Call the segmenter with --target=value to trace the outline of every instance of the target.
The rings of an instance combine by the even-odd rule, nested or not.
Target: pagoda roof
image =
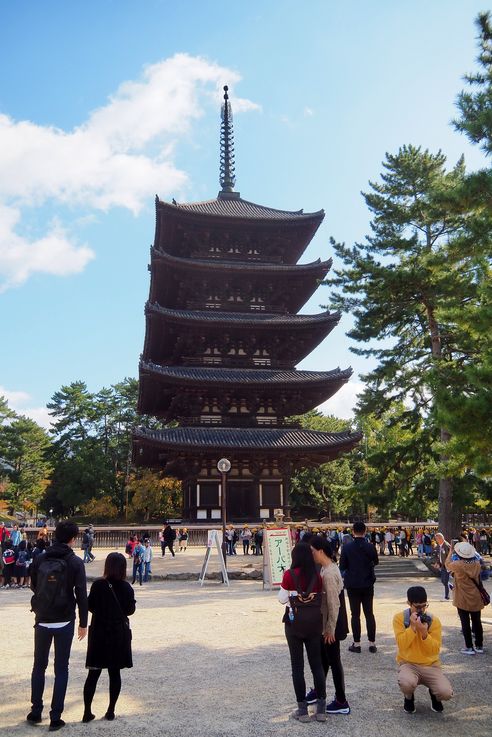
[[[331,371],[305,371],[274,369],[223,368],[211,367],[171,366],[163,366],[150,362],[141,361],[140,366],[140,371],[149,373],[159,377],[165,382],[195,385],[234,385],[243,384],[252,387],[256,385],[277,387],[282,385],[295,386],[313,385],[347,381],[353,372],[351,368],[342,371],[338,368]]]
[[[230,218],[269,221],[273,220],[284,221],[320,220],[324,219],[324,210],[308,213],[304,213],[303,209],[295,211],[282,210],[268,207],[248,201],[236,196],[222,196],[214,199],[193,203],[176,203],[171,204],[157,199],[155,204],[160,208],[192,215],[207,216],[214,218]]]
[[[336,458],[341,453],[351,450],[362,438],[362,434],[349,432],[333,433],[302,429],[284,428],[280,429],[264,428],[176,427],[154,430],[139,428],[133,432],[135,459],[138,464],[138,445],[142,450],[142,455],[146,455],[144,448],[154,448],[156,453],[152,454],[154,462],[162,463],[167,460],[166,456],[175,456],[178,452],[212,454],[219,457],[223,455],[244,456],[252,453],[278,457],[288,456],[293,459],[298,459],[305,465],[323,462]],[[143,462],[149,462],[149,455]]]
[[[209,397],[227,395],[233,397],[255,396],[275,400],[280,399],[279,407],[276,411],[283,415],[302,414],[321,404],[335,394],[349,379],[352,373],[352,368],[342,371],[338,369],[326,372],[297,371],[293,369],[235,368],[208,366],[164,366],[148,361],[140,361],[138,409],[140,414],[151,414],[169,421],[191,415],[197,416],[197,410],[191,405],[191,411],[185,400],[178,404],[178,409],[173,405],[179,395],[184,398],[187,394],[192,396]],[[242,422],[231,422],[238,425]],[[243,416],[235,419],[243,420]]]
[[[169,322],[188,324],[202,324],[212,327],[228,327],[232,324],[236,326],[258,328],[298,328],[324,325],[336,325],[340,319],[340,312],[331,313],[327,311],[317,314],[300,314],[296,315],[255,312],[229,312],[214,310],[176,310],[161,306],[156,303],[147,303],[145,310],[147,314],[155,314],[164,318]]]
[[[231,261],[216,259],[208,259],[184,258],[172,255],[163,250],[152,247],[151,252],[152,257],[172,267],[185,270],[207,270],[215,272],[222,271],[244,273],[253,273],[257,276],[274,272],[280,275],[304,277],[309,274],[315,275],[322,279],[330,269],[332,264],[332,258],[325,261],[318,260],[305,264],[287,264],[253,261]]]

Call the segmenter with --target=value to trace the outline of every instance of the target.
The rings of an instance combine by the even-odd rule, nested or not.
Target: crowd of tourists
[[[434,555],[438,544],[435,538],[435,530],[431,528],[395,527],[382,526],[373,528],[367,528],[364,536],[367,541],[377,548],[379,555],[397,556],[406,557],[415,553],[420,559]],[[340,549],[345,540],[351,541],[351,527],[339,527],[323,526],[311,528],[307,524],[295,526],[295,542],[302,540],[304,535],[313,533],[326,536],[330,541],[336,552]],[[483,528],[468,527],[463,529],[462,533],[481,555],[492,555],[492,528]]]
[[[378,543],[368,532],[363,522],[355,522],[351,533],[335,538],[330,530],[299,530],[298,541],[293,549],[291,566],[284,574],[278,598],[286,606],[283,621],[290,655],[293,685],[298,708],[290,715],[299,722],[326,721],[328,714],[349,714],[350,708],[345,692],[344,672],[340,652],[340,642],[346,639],[349,631],[345,600],[346,591],[350,609],[352,641],[348,648],[349,653],[361,654],[361,606],[365,620],[369,653],[376,655],[376,622],[373,609],[375,570],[379,562]],[[398,684],[403,695],[403,710],[409,714],[416,712],[414,692],[419,684],[429,689],[432,711],[443,712],[443,702],[453,697],[453,689],[448,678],[442,671],[439,656],[442,643],[442,628],[438,617],[428,610],[427,592],[423,586],[411,586],[407,592],[407,608],[394,614],[393,623],[397,652]],[[491,600],[482,582],[488,569],[481,554],[473,545],[473,530],[465,530],[459,540],[447,542],[441,532],[436,532],[430,546],[437,556],[438,565],[446,571],[448,590],[452,591],[452,600],[458,615],[464,640],[463,655],[474,656],[484,654],[481,611]],[[328,704],[326,697],[326,677],[331,668],[335,699]],[[305,648],[314,685],[309,690],[306,686],[303,652]],[[315,704],[315,715],[309,715],[308,706]],[[337,566],[337,551],[341,554]]]
[[[0,522],[0,541],[2,553],[2,588],[30,587],[33,592],[31,607],[35,615],[33,668],[31,678],[31,709],[26,720],[34,725],[42,720],[44,684],[50,649],[55,644],[55,676],[50,714],[50,732],[64,727],[62,716],[68,679],[68,663],[78,607],[78,639],[83,640],[89,631],[86,661],[87,675],[83,690],[83,723],[93,721],[92,703],[102,669],[109,672],[109,698],[105,718],[112,721],[121,688],[121,669],[132,667],[131,633],[128,619],[136,607],[133,587],[127,582],[127,558],[116,551],[107,556],[102,577],[93,582],[88,597],[84,562],[73,550],[80,531],[75,523],[67,520],[57,524],[52,541],[46,527],[39,530],[35,541],[28,540],[25,532],[16,525],[9,530]],[[369,654],[377,655],[377,624],[373,609],[375,574],[381,553],[380,543],[362,522],[356,522],[351,529],[335,530],[299,527],[290,567],[285,571],[278,597],[285,608],[283,620],[291,662],[292,678],[297,707],[291,716],[299,722],[325,721],[331,714],[350,714],[340,645],[352,632],[352,641],[347,649],[354,658],[363,651],[361,609],[364,616]],[[419,684],[428,687],[432,711],[443,712],[443,703],[453,697],[453,687],[441,667],[442,626],[439,619],[429,608],[427,593],[423,586],[411,586],[407,591],[407,607],[394,613],[393,623],[398,667],[398,684],[403,696],[403,710],[409,714],[415,713],[415,692]],[[433,533],[428,552],[423,548],[422,555],[431,554],[442,575],[445,595],[456,608],[464,641],[463,656],[481,656],[484,652],[481,611],[491,601],[481,582],[487,569],[481,530],[464,529],[459,540],[446,541],[442,532]],[[132,583],[150,581],[153,552],[150,536],[130,537],[126,551],[132,566]],[[176,539],[184,553],[187,545],[187,528],[176,531],[166,524],[160,533],[161,553],[173,552]],[[306,687],[303,651],[307,654],[314,686]],[[331,670],[335,698],[327,703],[326,680]],[[254,529],[239,536],[248,555]],[[91,628],[87,630],[88,611],[92,612]],[[84,555],[89,541],[82,536]],[[400,528],[393,532],[402,539]],[[422,529],[422,543],[427,546]],[[308,712],[314,704],[314,715]]]
[[[239,540],[242,544],[243,555],[249,555],[250,553],[254,555],[263,555],[263,547],[264,527],[260,526],[251,528],[248,524],[243,525],[239,532],[236,529],[233,524],[229,524],[226,529],[225,535],[227,548],[226,549],[226,554],[231,556],[237,554],[236,547]]]

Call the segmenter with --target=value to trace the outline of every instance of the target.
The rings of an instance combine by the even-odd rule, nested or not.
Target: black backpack
[[[64,621],[69,617],[71,599],[68,589],[68,565],[67,558],[49,557],[43,556],[37,569],[37,576],[35,592],[31,599],[31,608],[40,622],[45,621],[49,622]]]
[[[321,636],[322,632],[322,616],[321,611],[322,593],[313,591],[318,577],[315,573],[305,592],[301,590],[300,582],[292,569],[290,571],[292,579],[297,590],[297,594],[289,597],[290,607],[288,607],[283,621],[289,624],[291,628],[291,632],[298,637],[303,638],[309,638],[317,635]]]

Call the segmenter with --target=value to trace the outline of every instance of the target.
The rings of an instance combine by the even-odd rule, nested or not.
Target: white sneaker
[[[475,645],[475,653],[478,654],[484,654],[484,648],[482,647],[476,647]]]
[[[474,648],[463,648],[462,650],[461,648],[461,653],[467,655],[474,655],[476,654]]]

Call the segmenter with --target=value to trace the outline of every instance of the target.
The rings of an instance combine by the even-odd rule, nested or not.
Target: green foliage
[[[35,422],[29,418],[18,415],[8,407],[8,402],[0,396],[0,493],[10,513],[24,509],[32,509],[36,508],[43,494],[51,468],[47,457],[47,453],[50,443],[47,433]]]
[[[388,439],[384,457],[374,457],[374,465],[385,464],[374,476],[372,483],[381,483],[382,506],[394,487],[406,509],[421,512],[439,493],[443,523],[447,530],[455,524],[457,503],[453,508],[452,460],[448,429],[439,425],[439,393],[435,386],[446,387],[458,377],[469,346],[455,316],[477,296],[478,286],[474,261],[457,252],[453,245],[466,234],[468,213],[455,206],[454,193],[464,186],[465,178],[463,159],[448,173],[442,152],[434,154],[413,146],[403,146],[396,155],[386,154],[380,183],[370,182],[371,191],[363,195],[372,214],[371,233],[364,242],[350,248],[334,243],[335,251],[343,265],[328,282],[335,290],[332,295],[333,307],[353,313],[356,324],[348,335],[364,347],[351,349],[356,353],[376,359],[376,367],[362,378],[368,383],[359,408],[361,416],[383,418],[396,406],[400,408],[389,425],[399,431]]]
[[[492,336],[490,327],[492,323],[492,170],[488,168],[467,177],[455,195],[453,206],[466,212],[467,217],[461,236],[454,241],[452,257],[466,273],[470,274],[476,288],[470,299],[458,309],[450,312],[460,334],[464,349],[459,371],[447,371],[444,376],[433,376],[433,387],[438,400],[439,417],[451,432],[452,461],[454,472],[467,482],[471,473],[490,481],[492,474]],[[492,152],[492,32],[489,13],[481,13],[477,20],[479,36],[478,72],[465,77],[469,87],[458,96],[459,119],[455,121],[455,127],[466,134],[472,142],[479,145],[488,157]],[[490,482],[481,491],[492,498]]]
[[[359,448],[360,472],[358,478],[360,493],[381,519],[389,519],[401,514],[404,518],[424,520],[437,515],[436,490],[436,470],[439,459],[437,453],[432,450],[433,436],[419,412],[409,410],[401,403],[393,403],[389,409],[380,416],[367,408],[366,400],[371,404],[371,393],[367,392],[361,396],[355,417],[365,437]]]
[[[354,470],[351,464],[350,456],[345,456],[341,458],[314,468],[306,468],[296,472],[293,476],[291,482],[290,497],[294,512],[301,509],[314,512],[315,516],[335,514],[345,514],[358,502],[354,481]],[[342,432],[350,429],[350,423],[333,416],[326,416],[317,411],[312,411],[304,415],[295,417],[291,419],[300,423],[303,428],[328,432]]]
[[[89,392],[85,383],[78,381],[63,387],[55,393],[48,407],[54,420],[52,433],[54,437],[51,453],[54,469],[52,482],[46,493],[44,504],[46,508],[51,507],[60,513],[67,512],[74,513],[90,500],[108,499],[122,510],[131,469],[131,435],[133,426],[139,421],[136,411],[138,383],[135,379],[126,379],[108,388],[104,388],[96,394]]]
[[[46,487],[47,480],[51,471],[51,466],[46,454],[50,445],[49,437],[44,429],[31,419],[23,416],[15,418],[5,430],[8,441],[8,459],[12,469],[9,475],[10,482],[8,488],[12,509],[16,511],[23,507],[37,508]]]
[[[461,116],[455,122],[456,129],[465,133],[472,143],[480,145],[486,155],[492,154],[492,31],[489,12],[483,12],[478,15],[476,23],[479,34],[478,38],[479,52],[478,58],[479,70],[474,73],[465,76],[469,89],[462,91],[458,97],[457,104]]]

